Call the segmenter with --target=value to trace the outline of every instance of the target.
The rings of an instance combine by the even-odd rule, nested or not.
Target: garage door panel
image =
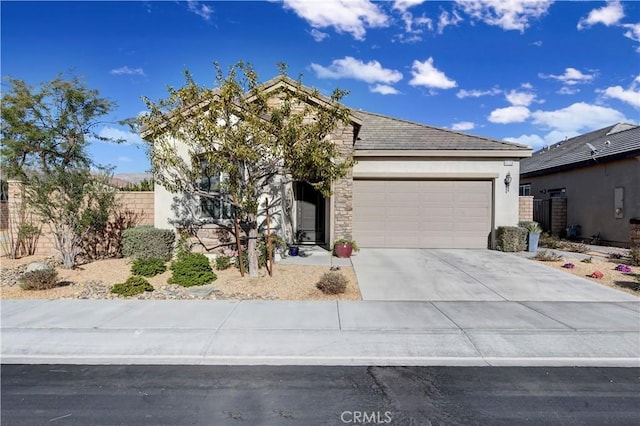
[[[491,224],[492,186],[490,181],[410,181],[354,180],[353,205],[354,237],[362,247],[486,248]]]

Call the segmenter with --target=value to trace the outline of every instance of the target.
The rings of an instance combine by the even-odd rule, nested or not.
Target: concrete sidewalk
[[[413,302],[389,301],[326,302],[246,301],[29,300],[25,301],[1,300],[1,363],[146,364],[347,365],[568,366],[640,366],[640,302],[417,301]]]

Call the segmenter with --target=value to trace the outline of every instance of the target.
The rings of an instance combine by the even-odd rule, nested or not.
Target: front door
[[[324,232],[325,224],[325,199],[320,193],[309,184],[304,182],[294,182],[294,190],[296,202],[296,222],[295,239],[297,243],[306,243],[321,244],[325,242],[325,236]]]

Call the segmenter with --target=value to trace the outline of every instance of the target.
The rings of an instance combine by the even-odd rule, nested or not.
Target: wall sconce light
[[[506,192],[509,192],[510,185],[512,181],[512,176],[511,178],[510,172],[508,172],[504,180],[504,183],[506,188]]]

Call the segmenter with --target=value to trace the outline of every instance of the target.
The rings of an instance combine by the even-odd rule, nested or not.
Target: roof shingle
[[[476,136],[457,132],[364,111],[354,111],[354,115],[362,117],[362,126],[355,144],[355,150],[363,150],[501,150],[530,151],[530,147],[523,145]]]

